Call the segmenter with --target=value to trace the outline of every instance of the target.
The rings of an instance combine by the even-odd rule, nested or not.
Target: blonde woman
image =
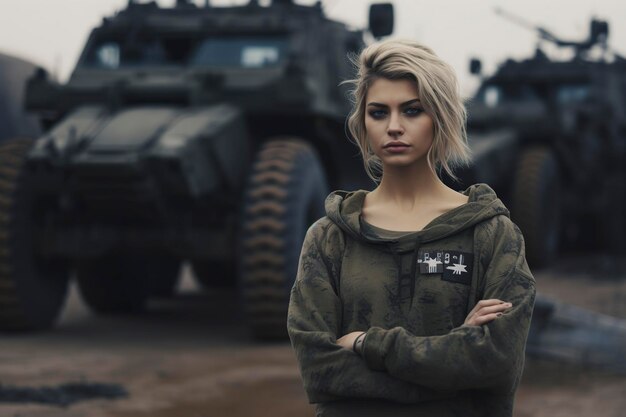
[[[359,56],[357,77],[353,82],[354,107],[347,124],[362,153],[366,171],[378,186],[372,191],[336,191],[327,196],[326,215],[309,228],[303,245],[298,272],[291,294],[288,321],[288,330],[310,402],[317,405],[317,416],[511,416],[514,396],[523,368],[525,344],[535,296],[535,282],[525,260],[523,235],[510,219],[508,211],[489,186],[478,183],[459,193],[441,182],[437,172],[453,173],[452,168],[469,160],[465,129],[466,115],[453,69],[427,47],[411,41],[385,41],[367,47]]]

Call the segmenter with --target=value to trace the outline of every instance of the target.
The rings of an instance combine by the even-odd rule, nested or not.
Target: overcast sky
[[[618,51],[626,54],[626,3],[621,0],[394,0],[396,19],[394,36],[412,38],[427,44],[456,68],[464,94],[470,94],[475,88],[478,81],[468,74],[468,60],[474,56],[481,58],[486,72],[492,72],[500,61],[508,57],[522,58],[533,54],[537,42],[535,34],[496,15],[493,10],[500,7],[526,20],[543,26],[554,33],[565,38],[581,40],[587,36],[590,16],[608,20],[610,27],[609,44]],[[0,0],[0,52],[25,58],[43,66],[63,80],[69,76],[91,28],[100,23],[102,17],[110,15],[127,5],[127,0]],[[373,1],[361,0],[324,0],[323,4],[328,16],[361,28],[367,24],[368,5]],[[211,0],[215,4],[247,4],[247,0]],[[162,7],[170,7],[176,0],[158,0]],[[295,0],[299,3],[312,4],[312,0]],[[198,5],[205,0],[197,0]]]

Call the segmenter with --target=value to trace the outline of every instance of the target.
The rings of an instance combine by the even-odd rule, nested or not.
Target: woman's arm
[[[493,244],[490,255],[491,259],[485,273],[485,288],[482,298],[503,300],[512,304],[511,308],[501,316],[485,325],[477,326],[463,325],[442,336],[418,337],[399,327],[388,330],[376,327],[368,330],[363,343],[363,356],[370,369],[388,371],[391,375],[406,381],[437,389],[457,390],[475,388],[488,388],[510,390],[517,385],[523,367],[525,346],[535,298],[535,283],[525,259],[523,238],[518,228],[507,217],[499,216],[489,231]]]
[[[325,245],[336,250],[344,245],[340,236],[328,237],[327,232],[330,225],[322,220],[313,225],[308,231],[302,248],[296,281],[292,289],[287,322],[288,332],[299,363],[305,389],[311,403],[330,401],[345,398],[376,398],[405,403],[412,403],[439,398],[452,397],[454,393],[437,391],[395,378],[383,370],[371,370],[355,352],[344,349],[336,343],[341,321],[341,302],[335,290],[333,276],[338,271],[337,264],[324,254],[320,246]]]
[[[465,320],[464,325],[475,326],[486,324],[494,320],[503,315],[503,312],[512,306],[512,304],[496,299],[488,299],[486,300],[480,300],[469,313]],[[347,334],[339,338],[336,343],[343,347],[362,355],[362,348],[364,337],[368,332],[356,331]]]

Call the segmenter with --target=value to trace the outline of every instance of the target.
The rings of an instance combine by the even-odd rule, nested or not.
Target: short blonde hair
[[[410,40],[387,40],[367,46],[354,61],[357,68],[357,78],[346,82],[355,86],[351,93],[353,106],[347,122],[348,128],[361,152],[367,174],[374,182],[379,183],[382,175],[382,161],[374,153],[367,138],[365,126],[365,102],[369,87],[378,77],[391,80],[408,79],[416,82],[419,98],[426,113],[432,117],[434,126],[433,143],[427,156],[429,166],[438,172],[442,169],[454,179],[453,167],[469,164],[470,152],[467,143],[466,125],[467,113],[459,92],[458,82],[453,68],[437,56],[430,48]]]

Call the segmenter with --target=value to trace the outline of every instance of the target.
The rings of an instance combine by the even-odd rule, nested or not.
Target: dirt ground
[[[301,384],[295,360],[288,342],[268,344],[256,342],[249,337],[239,317],[235,292],[230,290],[202,293],[196,287],[189,272],[185,269],[179,295],[171,300],[153,303],[144,315],[129,317],[100,317],[92,315],[81,302],[74,287],[58,326],[51,331],[34,334],[0,335],[0,384],[4,386],[25,387],[57,386],[69,382],[118,384],[128,392],[127,398],[82,401],[66,407],[32,404],[0,403],[0,416],[15,417],[174,417],[244,416],[249,417],[314,416],[313,408],[307,403]],[[528,358],[523,383],[518,392],[515,417],[601,416],[612,417],[624,416],[626,408],[626,377]],[[559,263],[555,268],[536,274],[540,292],[609,315],[626,318],[626,262],[616,263],[607,258],[590,260],[574,257]]]
[[[626,417],[626,375],[620,375],[528,358],[522,383],[518,391],[514,416],[519,417],[583,417]],[[536,273],[538,291],[553,298],[603,314],[626,319],[626,259],[617,260],[607,256],[586,257],[573,255],[560,261],[555,267]]]

